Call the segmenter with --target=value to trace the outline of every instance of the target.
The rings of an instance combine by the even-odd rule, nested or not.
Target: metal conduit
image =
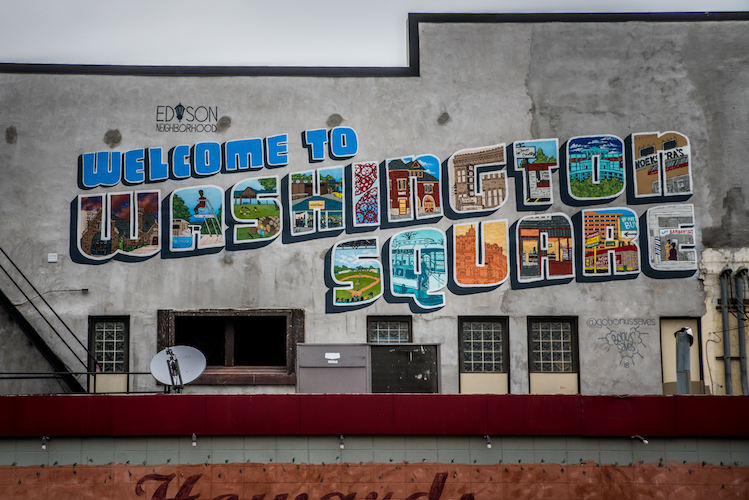
[[[732,395],[731,360],[729,325],[728,312],[728,294],[727,287],[728,279],[732,272],[731,268],[724,268],[720,275],[721,297],[722,328],[723,332],[722,340],[724,348],[724,353],[723,357],[725,374],[725,387],[727,395]]]
[[[735,281],[737,301],[737,312],[739,343],[742,392],[743,395],[749,395],[749,384],[747,381],[747,370],[746,351],[745,330],[744,317],[745,319],[744,300],[744,277],[749,271],[746,267],[741,267],[735,274]]]

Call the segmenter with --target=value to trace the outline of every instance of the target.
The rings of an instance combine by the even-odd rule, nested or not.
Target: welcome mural
[[[176,146],[166,153],[161,147],[81,154],[77,180],[81,189],[145,184],[237,173],[246,175],[227,190],[211,184],[173,190],[164,200],[159,189],[126,192],[81,194],[76,199],[77,218],[72,233],[81,262],[96,263],[116,259],[136,262],[160,253],[165,258],[202,255],[225,248],[236,250],[261,248],[284,235],[283,244],[389,228],[405,227],[381,245],[377,236],[362,236],[338,241],[331,247],[328,281],[334,307],[343,311],[368,305],[385,295],[387,300],[408,301],[418,310],[427,311],[444,306],[446,286],[456,290],[490,291],[509,281],[512,288],[544,286],[571,281],[626,279],[643,272],[653,278],[684,278],[697,271],[694,205],[683,203],[692,195],[690,140],[676,132],[633,133],[627,140],[605,134],[573,137],[560,146],[557,138],[525,140],[460,150],[441,163],[435,155],[424,154],[311,169],[277,176],[269,172],[288,166],[288,133],[261,138]],[[311,163],[349,160],[358,153],[358,136],[351,127],[305,130],[302,142]],[[571,217],[563,213],[543,213],[553,205],[554,174],[563,165],[559,178],[562,203],[579,208],[609,203],[626,193],[628,205],[657,204],[640,217],[629,207],[586,208]],[[489,218],[512,197],[513,176],[517,210],[535,212],[515,220]],[[447,233],[423,224],[438,221],[444,216],[454,220],[473,217],[481,220],[455,223]],[[246,176],[264,169],[270,171],[263,175]]]

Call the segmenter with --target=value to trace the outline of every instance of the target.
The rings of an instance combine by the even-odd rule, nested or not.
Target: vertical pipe
[[[745,318],[743,281],[744,276],[749,270],[742,266],[735,275],[736,293],[737,297],[738,325],[739,344],[742,393],[744,395],[749,395],[749,384],[747,380],[747,372],[746,349],[745,333],[744,316]]]
[[[728,302],[727,281],[732,272],[731,268],[726,268],[720,273],[721,297],[722,327],[723,333],[722,339],[724,350],[724,356],[723,356],[725,375],[725,387],[727,395],[732,395],[731,360],[730,339],[728,323]]]

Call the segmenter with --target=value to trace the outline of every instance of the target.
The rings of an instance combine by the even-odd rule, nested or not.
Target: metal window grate
[[[532,322],[531,332],[533,371],[540,372],[574,372],[572,326],[570,322],[544,322]]]
[[[408,321],[380,320],[370,320],[368,324],[368,342],[373,343],[406,343],[410,342],[410,324]]]
[[[95,335],[94,353],[101,372],[125,372],[126,326],[124,322],[108,322],[97,322],[94,327]]]
[[[479,321],[475,322],[465,321],[463,325],[462,337],[463,347],[463,363],[465,372],[504,372],[503,366],[502,323]]]

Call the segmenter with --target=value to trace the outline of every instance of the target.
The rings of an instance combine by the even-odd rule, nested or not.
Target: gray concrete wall
[[[82,191],[76,186],[77,160],[82,153],[109,150],[113,129],[122,135],[116,151],[158,146],[165,148],[207,140],[224,141],[289,133],[289,167],[246,175],[282,175],[346,162],[309,163],[300,139],[301,131],[328,127],[328,119],[336,113],[359,134],[360,148],[353,161],[382,161],[387,158],[430,153],[444,160],[459,149],[534,138],[559,137],[560,145],[572,136],[603,133],[627,137],[630,133],[675,130],[687,135],[692,143],[694,195],[686,202],[695,205],[696,227],[706,246],[739,247],[747,245],[744,189],[749,189],[743,170],[743,145],[748,127],[749,32],[744,22],[676,23],[631,23],[615,24],[421,24],[421,77],[415,78],[232,77],[171,78],[0,74],[0,127],[8,132],[0,147],[1,245],[40,289],[90,288],[89,295],[52,294],[48,299],[85,344],[88,315],[131,315],[130,370],[145,371],[156,350],[156,309],[301,308],[306,312],[306,342],[366,342],[366,315],[409,315],[408,305],[381,300],[362,310],[336,314],[325,313],[324,258],[334,243],[352,234],[283,245],[280,239],[263,248],[176,259],[153,258],[137,263],[113,261],[100,265],[83,265],[70,261],[70,204]],[[413,317],[413,341],[441,344],[442,391],[459,392],[457,315],[501,315],[510,317],[511,393],[528,392],[527,316],[577,316],[579,320],[580,386],[582,394],[661,394],[660,349],[656,325],[632,365],[603,339],[599,328],[586,326],[589,318],[639,318],[656,321],[663,316],[701,317],[705,312],[705,298],[699,276],[675,280],[657,280],[641,275],[634,280],[567,284],[515,290],[507,283],[488,293],[457,295],[446,290],[446,307]],[[155,107],[180,100],[216,106],[232,125],[217,134],[155,132]],[[177,188],[209,184],[228,189],[246,174],[221,174],[208,178],[163,182],[134,189],[160,188],[163,198]],[[191,392],[284,392],[292,387],[194,387]],[[533,212],[518,212],[510,179],[511,200],[487,220],[506,218],[510,223]],[[554,174],[554,205],[545,213],[562,212],[571,217],[583,209],[561,203],[558,174]],[[380,245],[402,228],[359,234],[380,236]],[[148,376],[134,383],[137,389],[157,389]],[[454,223],[446,217],[431,225],[446,231]],[[629,205],[640,216],[654,204]],[[624,194],[605,206],[627,206]],[[6,370],[8,351],[0,352],[0,370]],[[49,252],[58,252],[61,261],[47,264]],[[130,189],[120,184],[107,191],[124,192]],[[60,356],[70,359],[56,344]]]

